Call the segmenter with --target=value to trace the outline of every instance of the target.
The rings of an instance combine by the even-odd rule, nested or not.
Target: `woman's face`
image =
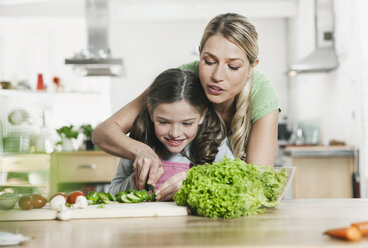
[[[200,57],[199,73],[202,87],[205,91],[207,98],[216,106],[227,109],[231,107],[236,95],[238,95],[244,86],[249,76],[251,66],[245,53],[242,49],[219,34],[215,34],[208,39],[202,49]]]
[[[148,107],[150,114],[152,122],[153,121],[155,129],[155,133],[160,142],[172,153],[179,153],[195,138],[198,129],[198,125],[202,123],[204,119],[205,113],[201,115],[199,111],[194,107],[190,104],[183,100],[173,103],[163,103],[158,105],[153,111]]]

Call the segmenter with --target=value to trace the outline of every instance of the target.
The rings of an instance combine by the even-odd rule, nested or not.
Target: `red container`
[[[37,86],[37,90],[45,90],[45,86],[43,80],[43,76],[42,74],[38,74]]]

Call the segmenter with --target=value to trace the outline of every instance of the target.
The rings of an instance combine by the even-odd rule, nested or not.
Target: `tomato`
[[[23,210],[29,210],[33,208],[33,204],[32,197],[28,195],[25,195],[21,197],[18,202],[19,207]]]
[[[33,208],[41,208],[46,204],[46,200],[42,195],[38,194],[33,194],[29,195],[32,197]]]
[[[83,195],[81,196],[85,196],[83,192],[79,191],[73,191],[75,192],[70,193],[68,197],[67,203],[71,204],[75,204],[76,200],[77,197]]]
[[[66,194],[62,192],[59,192],[55,194],[50,198],[49,202],[50,201],[55,197],[55,196],[60,195],[64,197],[66,202],[67,202],[68,198],[67,194]]]

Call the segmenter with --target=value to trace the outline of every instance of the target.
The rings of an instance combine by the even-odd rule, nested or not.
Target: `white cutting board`
[[[179,206],[174,202],[146,202],[142,203],[111,203],[103,206],[105,208],[97,208],[101,205],[93,205],[89,206],[85,209],[72,209],[71,219],[100,218],[108,218],[131,217],[142,217],[165,216],[183,216],[188,215],[187,208],[185,207]],[[9,210],[0,210],[0,221],[30,220],[48,220],[57,219],[57,212],[49,208],[48,203],[44,208],[40,209],[24,210],[15,209]]]
[[[28,220],[49,220],[56,219],[57,217],[57,212],[53,210],[52,210],[47,206],[43,207],[45,208],[40,209],[24,210],[20,210],[18,206],[13,209],[9,210],[0,210],[0,221],[7,221]]]

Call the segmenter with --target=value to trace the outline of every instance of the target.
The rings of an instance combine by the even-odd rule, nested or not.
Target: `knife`
[[[148,184],[146,182],[145,186],[145,190],[147,191],[151,191],[151,202],[152,202],[156,201],[156,197],[155,190],[154,192],[155,187],[154,185]]]

